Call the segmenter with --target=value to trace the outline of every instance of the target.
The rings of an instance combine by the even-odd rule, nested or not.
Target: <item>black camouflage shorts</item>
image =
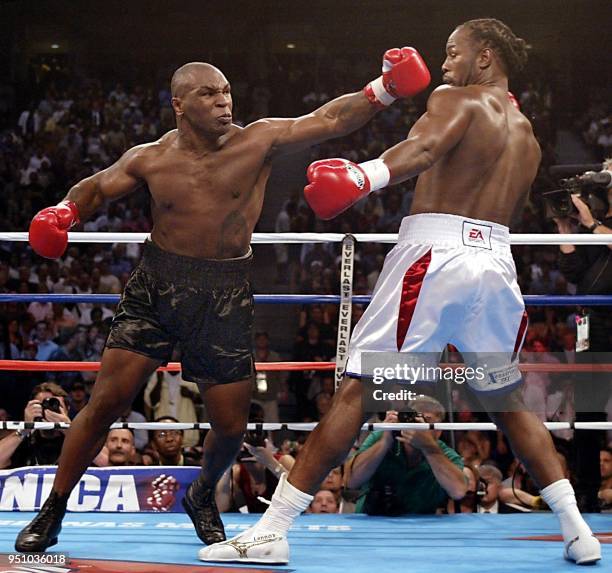
[[[110,348],[122,348],[166,363],[170,360],[175,344],[180,343],[182,374],[187,381],[228,383],[245,379],[253,375],[254,369],[252,354],[253,300],[250,278],[252,252],[238,259],[217,260],[192,258],[164,251],[148,240],[144,248],[143,258],[128,280],[112,323],[106,345]]]

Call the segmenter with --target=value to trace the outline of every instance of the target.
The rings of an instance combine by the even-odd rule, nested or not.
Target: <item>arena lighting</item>
[[[60,45],[55,43],[53,44],[51,44],[51,49],[59,49]]]
[[[295,49],[296,45],[293,43],[289,43],[285,46],[289,49]]]

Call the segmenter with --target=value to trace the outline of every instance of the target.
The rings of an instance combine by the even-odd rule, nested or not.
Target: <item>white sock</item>
[[[259,531],[263,530],[267,531],[271,530],[282,535],[286,535],[295,518],[301,514],[309,505],[314,497],[301,491],[296,488],[287,481],[287,477],[284,473],[280,479],[277,487],[271,501],[272,502],[255,527]]]
[[[543,499],[557,516],[559,520],[562,533],[565,543],[569,542],[578,536],[584,535],[588,536],[592,535],[592,531],[582,517],[578,509],[573,488],[568,479],[562,479],[552,483],[540,491]]]

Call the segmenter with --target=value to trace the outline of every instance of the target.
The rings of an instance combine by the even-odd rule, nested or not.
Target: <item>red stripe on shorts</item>
[[[521,320],[515,343],[514,352],[515,353],[519,352],[525,335],[525,332],[528,326],[528,315],[526,311],[524,311]]]
[[[427,253],[409,267],[404,276],[403,280],[401,296],[398,314],[397,331],[397,348],[399,352],[403,344],[413,316],[422,285],[424,279],[431,261],[431,249]]]

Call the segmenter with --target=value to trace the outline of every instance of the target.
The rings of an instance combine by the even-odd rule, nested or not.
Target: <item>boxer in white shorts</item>
[[[368,352],[441,353],[449,342],[463,353],[470,366],[485,368],[484,379],[474,378],[467,382],[475,391],[507,390],[521,381],[517,357],[523,342],[527,326],[527,317],[522,296],[516,280],[516,271],[511,252],[508,228],[499,224],[447,214],[430,213],[409,216],[402,221],[397,245],[387,255],[370,304],[354,330],[350,343],[346,375],[357,378],[362,376],[361,355]]]
[[[372,302],[356,328],[351,344],[348,372],[328,412],[306,442],[287,479],[281,478],[269,508],[255,526],[226,542],[201,549],[200,560],[269,563],[287,563],[289,559],[287,532],[296,516],[305,510],[330,469],[344,462],[365,419],[361,381],[352,375],[361,374],[360,354],[366,351],[439,351],[449,342],[456,344],[465,356],[496,351],[509,354],[490,371],[478,394],[494,422],[508,437],[513,450],[541,489],[542,497],[559,519],[565,546],[564,557],[579,564],[592,564],[601,558],[600,544],[578,511],[572,486],[564,476],[549,432],[533,413],[526,411],[516,387],[518,373],[512,364],[512,353],[521,346],[525,325],[521,326],[524,309],[509,248],[508,227],[521,211],[538,170],[541,153],[528,119],[517,109],[516,100],[508,92],[508,76],[521,68],[526,60],[526,43],[497,19],[480,19],[463,23],[449,36],[442,68],[444,83],[429,96],[426,112],[416,122],[405,140],[387,151],[379,158],[358,165],[344,159],[326,159],[311,164],[304,196],[320,219],[332,218],[371,191],[418,176],[410,217],[403,221],[398,245],[389,253]],[[430,431],[417,431],[411,439],[412,446],[420,450],[429,464],[445,462]],[[374,81],[372,88],[383,106],[393,97]],[[383,78],[401,51],[397,50],[383,66]]]

